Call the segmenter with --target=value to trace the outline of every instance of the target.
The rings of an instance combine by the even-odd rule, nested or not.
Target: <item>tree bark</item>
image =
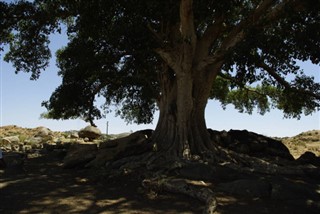
[[[159,178],[157,179],[145,179],[142,184],[145,188],[150,189],[155,189],[164,190],[169,192],[178,193],[184,194],[200,200],[201,201],[205,202],[206,205],[204,210],[203,211],[204,214],[212,214],[217,213],[217,201],[215,196],[211,189],[208,188],[204,186],[201,187],[190,184],[187,180],[181,179],[164,179]]]
[[[194,72],[193,70],[177,71],[179,72],[173,71],[170,67],[166,66],[160,78],[161,82],[162,90],[158,103],[160,111],[159,121],[152,139],[155,144],[158,151],[168,153],[173,156],[189,158],[193,155],[200,155],[209,150],[213,151],[214,147],[211,142],[205,121],[205,109],[212,85],[217,73],[218,72],[208,72],[204,71]],[[182,68],[187,66],[180,65],[182,66],[176,66]]]
[[[181,0],[180,9],[180,28],[179,26],[180,37],[171,48],[165,49],[158,49],[156,50],[164,62],[163,71],[160,76],[161,92],[159,102],[160,116],[153,138],[155,144],[158,151],[169,153],[171,155],[179,157],[189,158],[193,155],[200,155],[205,152],[214,148],[210,140],[205,121],[205,108],[209,97],[213,82],[221,68],[222,62],[217,61],[213,64],[203,63],[203,59],[209,55],[209,44],[203,40],[199,43],[195,30],[192,4],[193,0]]]

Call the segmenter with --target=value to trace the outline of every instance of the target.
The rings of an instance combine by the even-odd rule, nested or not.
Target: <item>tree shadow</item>
[[[245,195],[248,193],[241,194],[229,193],[218,191],[217,194],[217,198],[219,202],[219,213],[223,214],[234,213],[248,213],[246,214],[269,213],[277,214],[290,213],[296,214],[305,213],[309,213],[313,214],[320,213],[320,181],[319,179],[306,176],[296,175],[285,176],[277,175],[261,175],[255,175],[255,178],[262,179],[270,183],[271,184],[270,195],[263,197],[249,197]]]
[[[54,152],[44,154],[26,159],[23,166],[10,166],[5,170],[0,171],[0,213],[108,213],[112,214],[121,213],[203,213],[204,203],[183,195],[157,192],[147,192],[141,187],[142,173],[138,170],[131,173],[110,177],[105,174],[105,170],[79,168],[75,169],[64,169],[62,166],[63,154]],[[298,176],[269,176],[262,174],[243,174],[222,169],[215,174],[215,180],[211,180],[211,188],[215,191],[218,184],[241,179],[263,179],[272,185],[272,194],[268,197],[249,197],[221,191],[216,191],[218,202],[218,209],[220,214],[229,213],[320,213],[320,181],[318,177]]]
[[[10,166],[0,173],[0,213],[104,213],[199,213],[202,209],[202,203],[198,202],[193,199],[183,196],[179,196],[177,201],[176,195],[164,194],[157,195],[153,198],[147,197],[146,194],[139,192],[141,181],[138,175],[132,174],[111,178],[107,178],[100,175],[97,171],[90,169],[66,169],[62,168],[62,158],[55,153],[48,154],[26,159],[24,167],[16,167]]]

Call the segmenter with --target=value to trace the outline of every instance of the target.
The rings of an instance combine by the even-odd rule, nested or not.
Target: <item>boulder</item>
[[[18,144],[11,144],[10,147],[11,145],[10,149],[11,147],[11,151],[18,152],[20,151],[20,145]]]
[[[85,166],[88,162],[92,161],[96,156],[97,150],[97,144],[80,144],[76,143],[71,145],[68,152],[64,159],[63,167],[66,168],[70,168],[81,167]]]
[[[71,140],[72,139],[76,139],[80,137],[79,136],[78,132],[72,132],[70,135]]]
[[[41,137],[37,136],[39,137],[32,137],[26,140],[25,139],[25,144],[28,145],[34,146],[36,147],[38,145],[46,142],[46,140],[45,140]]]
[[[13,144],[19,144],[20,142],[19,136],[8,136],[10,137],[6,137],[2,138],[0,142],[1,142],[0,145],[3,146],[7,146]]]
[[[80,130],[78,134],[80,136],[78,137],[84,138],[88,138],[89,140],[93,140],[99,138],[101,136],[101,132],[97,127],[91,126],[90,125],[86,127],[85,128]]]
[[[26,159],[26,155],[22,153],[16,152],[9,152],[11,153],[7,153],[3,154],[3,157],[6,164],[8,168],[15,167],[20,168],[24,167],[25,159]]]
[[[208,129],[212,142],[217,144],[225,148],[241,153],[249,155],[260,158],[270,158],[277,157],[282,158],[288,160],[294,160],[293,156],[291,155],[289,150],[282,142],[268,137],[244,130],[231,130],[227,132],[222,130],[221,132]]]
[[[294,160],[294,158],[291,154],[289,150],[281,141],[275,140],[271,138],[270,137],[267,143],[267,153],[271,156],[277,156],[286,159],[290,160]]]
[[[300,164],[311,164],[315,166],[320,167],[320,157],[316,156],[313,152],[306,151],[308,152],[306,152],[299,157],[296,161]]]
[[[43,138],[48,136],[52,134],[52,131],[49,129],[45,127],[37,127],[39,128],[35,128],[37,129],[37,133],[36,133],[35,137],[43,137]]]
[[[98,152],[96,158],[87,165],[89,167],[98,167],[105,166],[106,162],[112,160],[119,159],[124,157],[128,157],[131,155],[138,155],[143,153],[147,151],[152,151],[152,145],[148,143],[147,139],[153,134],[153,130],[143,130],[135,132],[130,135],[126,137],[116,139],[103,142],[100,144]]]

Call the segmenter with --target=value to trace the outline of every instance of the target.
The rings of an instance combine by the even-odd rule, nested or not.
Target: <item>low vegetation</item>
[[[301,155],[307,151],[308,151],[312,152],[318,156],[320,156],[320,130],[313,130],[304,132],[292,137],[288,137],[280,138],[284,144],[288,147],[292,155],[296,158],[300,157]]]

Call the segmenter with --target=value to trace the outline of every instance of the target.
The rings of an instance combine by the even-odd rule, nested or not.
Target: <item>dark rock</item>
[[[306,152],[299,157],[296,161],[300,164],[312,164],[312,165],[320,167],[320,157],[317,156],[313,153],[308,151]]]
[[[138,155],[143,153],[147,151],[152,151],[152,145],[148,143],[147,139],[153,134],[153,130],[147,130],[143,130],[135,132],[125,137],[107,141],[100,143],[99,149],[95,159],[86,166],[91,167],[100,167],[105,165],[107,161],[118,159],[125,157],[129,157],[131,155]]]
[[[280,141],[279,141],[269,138],[268,142],[267,143],[267,153],[272,156],[276,156],[284,158],[290,160],[294,160],[293,156],[290,153],[289,149]]]
[[[3,155],[3,158],[8,168],[14,167],[21,168],[23,167],[25,162],[26,156],[25,154],[17,152],[12,152],[8,153],[4,153]]]
[[[249,155],[260,158],[268,158],[277,157],[292,161],[294,158],[290,153],[288,148],[280,141],[261,135],[245,130],[230,130],[229,132],[223,131],[220,132],[208,129],[212,142],[221,146],[228,149],[241,153]]]
[[[95,144],[72,144],[70,147],[68,152],[64,159],[63,167],[66,168],[70,168],[81,167],[85,166],[88,162],[92,161],[96,156],[97,152],[97,145]]]

